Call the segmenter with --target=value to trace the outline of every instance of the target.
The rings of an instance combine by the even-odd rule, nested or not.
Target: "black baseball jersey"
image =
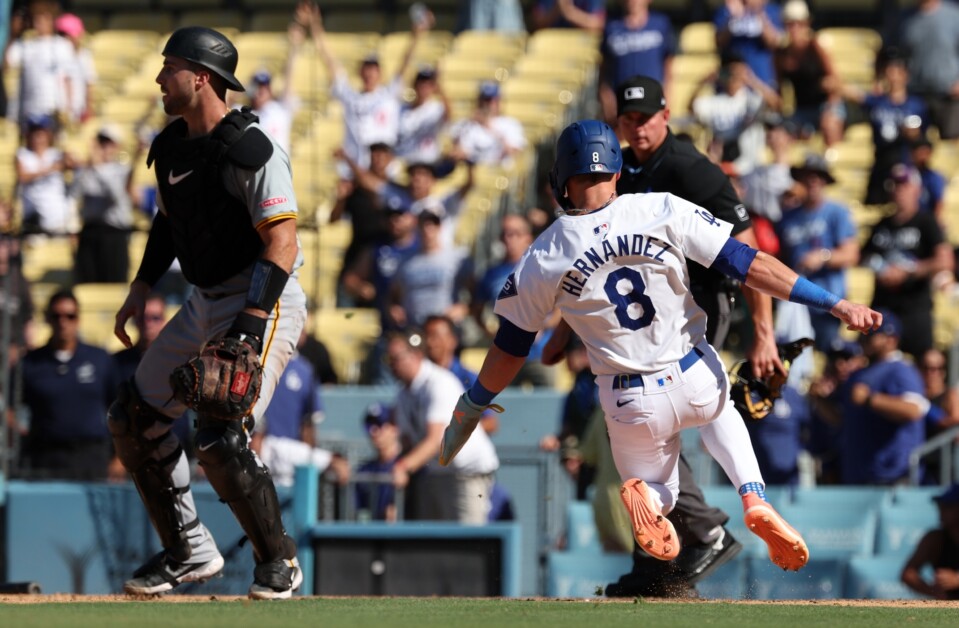
[[[622,175],[617,185],[617,194],[660,192],[668,192],[709,210],[713,215],[732,224],[732,236],[752,227],[750,217],[728,178],[720,168],[688,142],[679,140],[669,130],[665,141],[655,153],[644,163],[640,164],[632,150],[625,148]],[[709,270],[694,262],[690,262],[690,280],[693,285],[723,285],[726,277],[717,271]]]

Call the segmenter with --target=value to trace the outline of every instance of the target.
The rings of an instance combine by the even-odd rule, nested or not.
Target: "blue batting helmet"
[[[576,175],[594,173],[618,173],[621,169],[623,161],[619,140],[608,124],[595,120],[585,120],[571,124],[563,130],[556,144],[556,156],[553,168],[550,174],[550,182],[554,195],[561,206],[565,209],[571,209],[570,202],[565,193],[566,184],[569,178]]]

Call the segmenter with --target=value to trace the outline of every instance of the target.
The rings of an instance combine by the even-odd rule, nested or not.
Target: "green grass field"
[[[0,625],[15,628],[42,627],[101,628],[105,627],[162,628],[195,627],[209,628],[342,627],[424,628],[428,627],[473,628],[527,627],[532,628],[591,628],[615,626],[642,628],[675,627],[718,628],[843,626],[957,626],[957,608],[918,605],[884,606],[779,603],[773,604],[712,603],[620,602],[451,599],[447,598],[301,598],[285,602],[207,601],[173,603],[160,600],[142,601],[0,604]]]

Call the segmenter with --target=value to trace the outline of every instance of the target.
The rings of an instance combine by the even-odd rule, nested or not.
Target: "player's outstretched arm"
[[[511,355],[494,344],[488,352],[478,377],[469,391],[463,393],[458,401],[449,424],[445,430],[440,450],[439,463],[444,466],[448,465],[468,440],[478,424],[483,413],[489,408],[502,412],[502,407],[491,403],[493,397],[500,392],[513,380],[525,361],[525,356]]]
[[[800,276],[777,259],[760,251],[755,253],[755,257],[749,266],[745,279],[747,285],[782,300],[787,300],[828,311],[846,324],[848,329],[865,333],[878,329],[882,321],[881,314],[863,305],[850,302],[827,291]]]

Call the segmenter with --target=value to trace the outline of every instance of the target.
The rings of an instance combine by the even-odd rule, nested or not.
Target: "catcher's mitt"
[[[224,420],[241,420],[250,413],[259,396],[262,379],[262,371],[257,352],[250,343],[235,337],[225,337],[208,342],[197,356],[177,368],[171,373],[170,381],[175,398],[200,414]]]
[[[786,371],[785,375],[777,371],[765,378],[757,379],[752,375],[752,364],[747,360],[739,361],[729,371],[731,386],[730,394],[735,406],[744,417],[756,420],[764,419],[772,411],[775,400],[782,396],[782,388],[786,382],[792,361],[807,347],[814,343],[811,339],[804,338],[778,345],[780,358]]]

